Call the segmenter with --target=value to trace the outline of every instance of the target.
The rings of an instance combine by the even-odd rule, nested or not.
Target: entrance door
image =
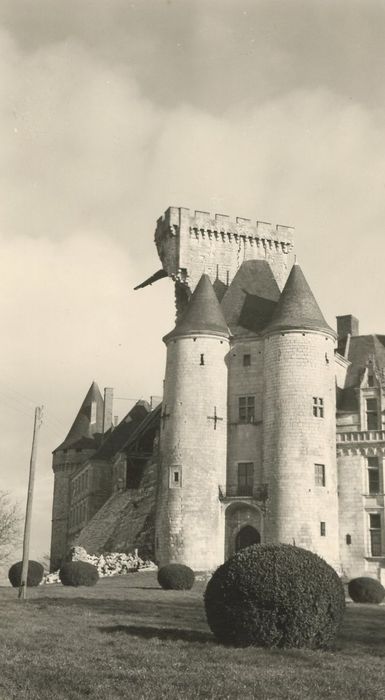
[[[255,544],[259,544],[261,540],[259,532],[254,528],[252,526],[246,525],[239,531],[236,537],[235,544],[235,550],[236,552],[248,546]]]

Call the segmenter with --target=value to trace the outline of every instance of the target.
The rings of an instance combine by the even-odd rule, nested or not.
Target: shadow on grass
[[[204,643],[216,643],[211,633],[184,629],[172,628],[161,628],[145,626],[127,625],[114,625],[112,626],[98,628],[102,633],[111,634],[122,632],[129,635],[138,636],[144,639],[153,639],[177,641],[197,642]]]

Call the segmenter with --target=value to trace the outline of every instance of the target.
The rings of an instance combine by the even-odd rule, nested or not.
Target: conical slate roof
[[[209,277],[207,274],[203,274],[191,297],[187,307],[181,318],[177,322],[174,330],[164,337],[165,342],[173,338],[188,334],[205,335],[215,335],[225,337],[229,337],[229,331],[216,295]]]
[[[266,334],[277,331],[294,330],[312,330],[329,333],[336,337],[336,334],[327,323],[299,265],[295,264],[292,268],[271,320],[265,329]]]
[[[56,449],[64,449],[69,447],[82,438],[92,438],[95,433],[102,433],[103,425],[103,412],[104,402],[97,383],[94,381],[91,386],[72,425],[68,434],[63,443]],[[91,423],[91,418],[95,419]],[[91,408],[94,403],[94,409]]]

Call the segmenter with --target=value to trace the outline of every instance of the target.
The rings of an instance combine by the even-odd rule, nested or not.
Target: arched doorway
[[[235,550],[236,552],[248,546],[255,544],[259,544],[261,541],[260,533],[253,526],[247,525],[240,529],[236,536],[235,541]]]

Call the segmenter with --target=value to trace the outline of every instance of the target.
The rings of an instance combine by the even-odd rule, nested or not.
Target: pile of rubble
[[[78,546],[71,549],[71,561],[85,561],[90,563],[98,569],[99,576],[103,577],[127,574],[128,573],[146,570],[156,570],[157,566],[151,561],[141,559],[138,555],[137,550],[132,554],[114,552],[97,555],[88,554],[84,548]],[[60,583],[59,572],[57,571],[45,575],[43,579],[42,583]]]

